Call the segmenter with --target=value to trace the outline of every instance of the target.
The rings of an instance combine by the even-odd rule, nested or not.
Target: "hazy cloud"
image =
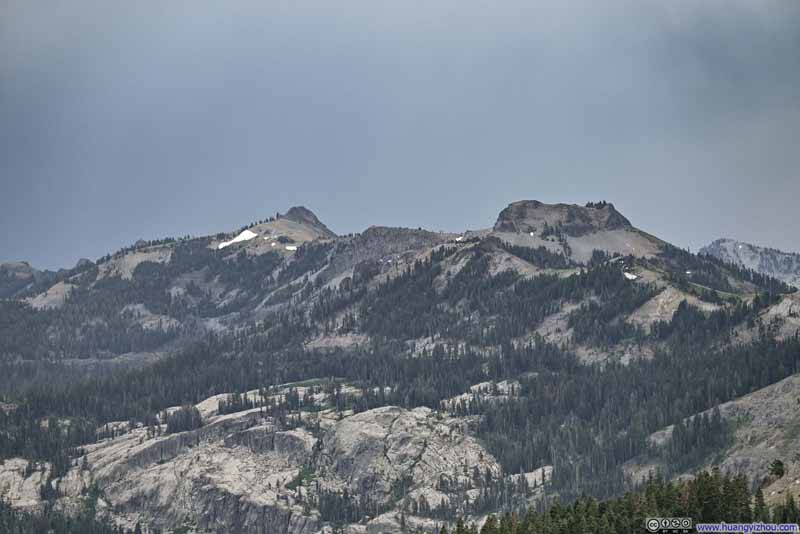
[[[309,205],[336,232],[359,231],[371,223],[449,229],[490,226],[499,210],[516,198],[577,202],[603,198],[614,202],[637,226],[681,245],[696,247],[722,234],[789,249],[799,249],[796,200],[800,195],[800,3],[783,1],[480,2],[467,0],[426,2],[142,2],[5,0],[0,11],[0,259],[29,259],[38,265],[53,267],[74,263],[81,256],[96,257],[143,237],[207,233],[228,229],[297,204]]]

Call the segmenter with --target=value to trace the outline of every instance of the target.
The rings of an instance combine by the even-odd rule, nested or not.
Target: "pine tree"
[[[756,492],[755,499],[755,503],[754,507],[753,516],[754,520],[761,522],[769,522],[770,518],[769,515],[769,511],[765,503],[763,492],[763,490],[759,487]]]

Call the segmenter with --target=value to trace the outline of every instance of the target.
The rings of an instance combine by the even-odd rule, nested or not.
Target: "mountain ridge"
[[[716,240],[700,249],[698,253],[711,255],[725,261],[739,265],[772,276],[796,287],[800,287],[800,253],[794,252],[787,252],[771,247],[765,247],[729,238],[722,238]]]

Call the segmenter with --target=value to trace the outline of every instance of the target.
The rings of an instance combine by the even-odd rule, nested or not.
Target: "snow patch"
[[[298,247],[293,245],[286,245],[285,248],[288,251],[296,251]]]
[[[224,249],[232,244],[236,243],[250,240],[258,236],[257,234],[249,230],[244,230],[237,236],[233,239],[229,241],[223,242],[218,245],[218,250]]]
[[[464,237],[465,236],[460,236],[456,238],[457,243],[458,242],[463,241]]]
[[[638,279],[638,276],[632,273],[626,272],[623,273],[626,279],[630,280],[634,280]]]

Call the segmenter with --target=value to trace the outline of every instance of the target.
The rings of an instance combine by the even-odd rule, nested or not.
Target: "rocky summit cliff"
[[[606,251],[610,253],[646,257],[656,254],[662,247],[662,243],[657,239],[633,227],[629,221],[614,208],[613,204],[605,202],[589,203],[584,206],[564,204],[545,204],[534,200],[514,202],[501,211],[492,230],[503,240],[517,245],[535,248],[541,246],[554,251],[560,251],[581,264],[589,261],[594,250]]]
[[[494,230],[500,232],[511,232],[540,233],[549,230],[562,232],[567,235],[577,237],[593,232],[632,228],[630,222],[616,210],[612,204],[603,202],[595,204],[591,202],[585,206],[562,204],[548,205],[535,200],[514,202],[501,211],[494,226]]]
[[[795,419],[773,415],[790,404],[789,390],[800,363],[800,298],[790,285],[728,258],[691,254],[637,228],[608,202],[573,205],[520,201],[501,210],[493,227],[451,233],[374,225],[353,235],[335,235],[311,210],[301,207],[210,236],[141,240],[112,254],[43,276],[23,263],[0,267],[6,292],[0,307],[0,496],[16,508],[79,515],[89,513],[128,529],[215,533],[309,534],[336,530],[353,534],[436,530],[461,518],[480,525],[489,515],[587,495],[605,497],[622,493],[653,468],[670,477],[686,476],[699,466],[718,465],[762,478],[765,465],[780,456],[791,476],[800,476],[800,460],[789,455],[797,436]],[[755,400],[769,420],[785,426],[762,452],[740,429],[762,427],[735,421]],[[775,492],[796,492],[800,486],[770,479]]]
[[[700,254],[707,254],[728,262],[772,276],[796,287],[800,287],[800,254],[780,251],[776,249],[754,245],[732,239],[719,239],[700,249]]]

